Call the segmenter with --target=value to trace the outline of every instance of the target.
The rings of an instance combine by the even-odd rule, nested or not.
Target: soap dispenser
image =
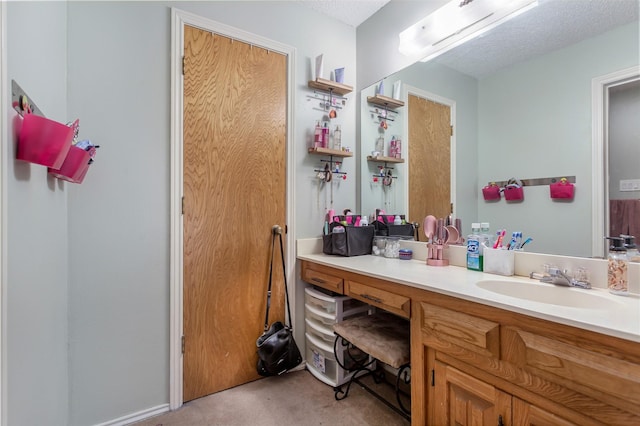
[[[612,244],[609,248],[608,263],[608,270],[607,274],[608,282],[608,288],[610,293],[618,295],[628,295],[628,267],[627,250],[624,244],[625,240],[621,237],[604,237],[607,239],[611,240]]]

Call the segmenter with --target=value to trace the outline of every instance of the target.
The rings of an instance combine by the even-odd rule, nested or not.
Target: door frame
[[[7,151],[9,144],[8,116],[9,112],[7,101],[10,97],[7,69],[7,39],[6,34],[7,22],[6,18],[7,12],[6,2],[2,1],[0,5],[0,97],[3,101],[0,107],[0,138],[1,145],[0,150],[0,410],[0,425],[7,425],[7,376],[6,372],[7,366],[6,322],[7,268],[7,214],[6,209],[8,204],[6,200],[7,192],[6,188],[7,182],[6,174],[8,167],[8,158]]]
[[[608,129],[609,121],[609,88],[640,79],[640,67],[635,66],[596,77],[592,79],[592,204],[592,257],[601,258],[605,257],[605,242],[603,238],[608,231],[609,217],[609,193],[608,189],[609,185],[608,161],[609,135]]]
[[[407,108],[407,113],[403,125],[404,127],[403,134],[407,135],[408,144],[412,144],[408,137],[409,133],[408,112],[409,105],[408,98],[411,95],[444,105],[448,106],[451,112],[450,119],[450,125],[454,128],[450,143],[450,201],[453,205],[452,217],[456,217],[457,206],[456,199],[456,142],[456,101],[444,97],[414,86],[408,85],[403,85],[402,94],[403,99]],[[409,175],[410,171],[408,171],[404,186],[404,191],[406,195],[405,200],[404,211],[409,212]],[[403,149],[405,157],[405,164],[409,164],[409,148]]]
[[[293,198],[295,191],[295,178],[293,164],[295,164],[295,144],[291,143],[294,132],[294,123],[293,116],[295,96],[295,48],[176,8],[172,8],[171,50],[171,163],[170,236],[170,346],[169,409],[174,410],[183,405],[183,363],[182,350],[183,318],[183,219],[181,211],[183,191],[183,87],[182,60],[184,49],[184,25],[190,25],[287,56],[287,106],[286,151],[287,155],[286,186],[286,242],[288,249],[286,254],[287,266],[287,282],[294,282],[295,260],[295,217]],[[289,286],[289,299],[295,300],[295,286]],[[295,324],[295,311],[290,321]]]

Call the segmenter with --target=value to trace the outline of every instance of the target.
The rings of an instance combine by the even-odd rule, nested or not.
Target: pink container
[[[78,126],[78,121],[77,119],[71,127],[35,114],[25,114],[21,127],[18,142],[16,159],[22,160],[54,168],[60,168],[65,159],[71,145],[76,130]]]
[[[496,201],[501,199],[501,188],[499,187],[495,184],[491,184],[482,188],[483,197],[485,201]]]
[[[82,183],[89,167],[89,162],[91,157],[90,152],[74,146],[71,146],[63,163],[59,169],[49,168],[48,173],[58,178],[74,183]]]

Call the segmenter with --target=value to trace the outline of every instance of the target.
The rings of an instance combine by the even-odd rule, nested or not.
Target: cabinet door
[[[511,425],[511,396],[504,392],[455,368],[436,360],[435,365],[434,419],[436,425],[458,425],[462,426],[471,425],[477,426],[482,425],[502,425],[507,426]]]
[[[573,426],[574,424],[540,408],[514,397],[513,400],[513,424],[519,426],[532,426],[536,425],[555,426]]]

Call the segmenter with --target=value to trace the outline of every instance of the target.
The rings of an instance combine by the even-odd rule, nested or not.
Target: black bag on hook
[[[293,336],[293,330],[291,325],[284,324],[278,320],[269,327],[268,322],[273,272],[274,250],[276,234],[279,236],[284,281],[285,299],[289,321],[291,317],[289,303],[287,286],[286,271],[282,238],[280,227],[276,225],[271,229],[273,234],[268,288],[264,332],[256,341],[258,357],[257,368],[258,375],[267,376],[279,375],[299,365],[302,361],[302,357]]]

